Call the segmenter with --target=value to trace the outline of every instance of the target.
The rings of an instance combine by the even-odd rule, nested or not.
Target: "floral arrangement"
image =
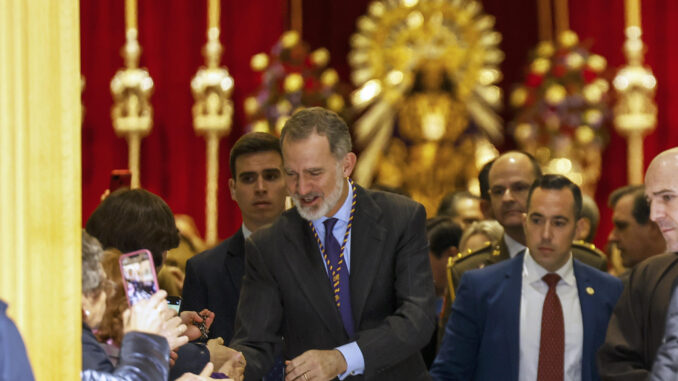
[[[305,107],[321,106],[333,110],[346,118],[349,111],[347,107],[350,88],[340,82],[336,70],[327,67],[330,57],[329,52],[323,47],[312,52],[295,31],[289,31],[284,33],[269,54],[260,53],[253,56],[250,63],[252,69],[261,73],[261,85],[257,92],[246,99],[244,105],[249,123],[249,130],[256,131],[270,132],[278,135],[288,118],[296,111]]]
[[[524,82],[513,91],[510,97],[510,105],[519,110],[511,126],[514,138],[521,147],[549,147],[555,151],[561,151],[569,145],[581,146],[596,145],[601,150],[608,138],[606,126],[611,114],[611,96],[609,92],[609,82],[605,78],[607,62],[603,57],[589,52],[587,48],[580,44],[577,35],[571,31],[565,31],[559,35],[556,46],[550,42],[541,42],[535,50]]]

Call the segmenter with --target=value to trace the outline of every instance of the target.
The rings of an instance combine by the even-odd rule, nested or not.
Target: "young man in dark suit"
[[[362,380],[428,380],[429,376],[419,351],[428,341],[434,329],[434,293],[425,228],[426,215],[422,205],[399,195],[367,190],[354,184],[349,178],[356,162],[347,125],[336,113],[320,108],[309,108],[296,113],[286,122],[281,138],[287,188],[297,207],[287,211],[270,227],[257,231],[246,243],[246,266],[236,324],[235,336],[230,346],[242,352],[246,363],[245,376],[247,380],[258,380],[273,361],[275,348],[282,343],[288,380],[310,381],[348,378]],[[238,376],[234,366],[225,372]]]
[[[579,188],[565,177],[557,175],[544,175],[531,185],[527,199],[527,213],[523,220],[527,249],[511,259],[483,269],[468,271],[463,275],[446,329],[442,346],[430,373],[437,380],[598,380],[598,374],[594,355],[604,339],[608,320],[622,289],[621,281],[572,258],[572,240],[580,224],[582,197]]]
[[[230,153],[230,168],[232,177],[228,180],[231,198],[237,203],[241,211],[243,223],[240,229],[232,236],[213,248],[195,256],[188,261],[186,267],[186,276],[183,289],[181,311],[201,311],[206,308],[216,314],[209,332],[209,339],[220,337],[227,343],[231,340],[244,269],[244,241],[251,233],[272,222],[283,212],[285,206],[286,190],[282,170],[282,158],[278,139],[270,134],[256,132],[243,135],[234,145]]]

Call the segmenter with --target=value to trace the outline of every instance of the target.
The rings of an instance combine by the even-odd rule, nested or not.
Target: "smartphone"
[[[115,169],[111,171],[109,187],[110,194],[117,190],[124,188],[129,189],[131,186],[131,171],[127,169]]]
[[[122,255],[119,260],[123,284],[129,305],[131,306],[141,300],[150,298],[154,294],[158,292],[159,288],[153,260],[150,251],[144,249]]]
[[[166,299],[167,302],[169,307],[179,313],[180,308],[181,304],[182,298],[177,296],[167,296]]]

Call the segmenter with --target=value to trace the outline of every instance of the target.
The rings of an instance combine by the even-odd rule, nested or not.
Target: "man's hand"
[[[337,349],[332,350],[310,350],[290,361],[286,361],[286,376],[285,381],[318,381],[331,380],[345,372],[347,368],[347,364],[342,354]]]
[[[191,342],[192,341],[201,338],[201,332],[199,328],[194,323],[200,324],[205,320],[205,327],[208,331],[215,317],[215,314],[207,309],[203,309],[199,314],[194,311],[185,311],[181,312],[180,316],[182,321],[187,327],[186,334]],[[207,316],[204,320],[202,316]]]
[[[227,376],[235,381],[244,381],[244,373],[246,365],[246,361],[243,354],[228,347],[223,347],[228,350],[226,354],[228,358],[224,365],[218,371],[227,375]]]
[[[174,366],[177,359],[178,359],[178,355],[176,351],[172,350],[170,352],[170,358],[169,363],[170,361],[170,367],[172,367]]]

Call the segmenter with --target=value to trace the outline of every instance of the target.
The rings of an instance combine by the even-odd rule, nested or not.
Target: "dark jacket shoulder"
[[[607,271],[607,256],[592,243],[579,240],[573,242],[572,247],[573,256],[580,261],[590,266],[605,272]]]
[[[243,245],[244,240],[242,230],[240,230],[232,236],[226,239],[217,245],[198,254],[187,261],[195,265],[201,265],[205,264],[210,265],[214,265],[216,259],[223,259],[226,255],[230,253],[237,256],[244,256]]]
[[[470,249],[465,253],[459,253],[454,257],[450,257],[450,267],[457,267],[465,269],[474,269],[479,267],[483,263],[493,256],[498,256],[500,253],[500,247],[498,243],[493,243],[488,241],[481,247],[472,251]]]
[[[98,342],[92,331],[87,325],[83,323],[82,336],[81,335],[82,351],[82,369],[85,370],[90,369],[108,373],[112,373],[115,369],[112,363],[108,357],[105,351]]]
[[[631,277],[634,274],[654,274],[665,269],[674,262],[678,261],[678,253],[669,252],[649,257],[640,263],[631,270]]]
[[[599,284],[599,286],[606,287],[609,292],[604,294],[614,296],[614,300],[615,304],[623,288],[623,284],[620,279],[603,271],[599,271],[591,266],[575,258],[574,260],[575,266],[574,265],[575,277],[580,278],[584,277],[592,280]]]

